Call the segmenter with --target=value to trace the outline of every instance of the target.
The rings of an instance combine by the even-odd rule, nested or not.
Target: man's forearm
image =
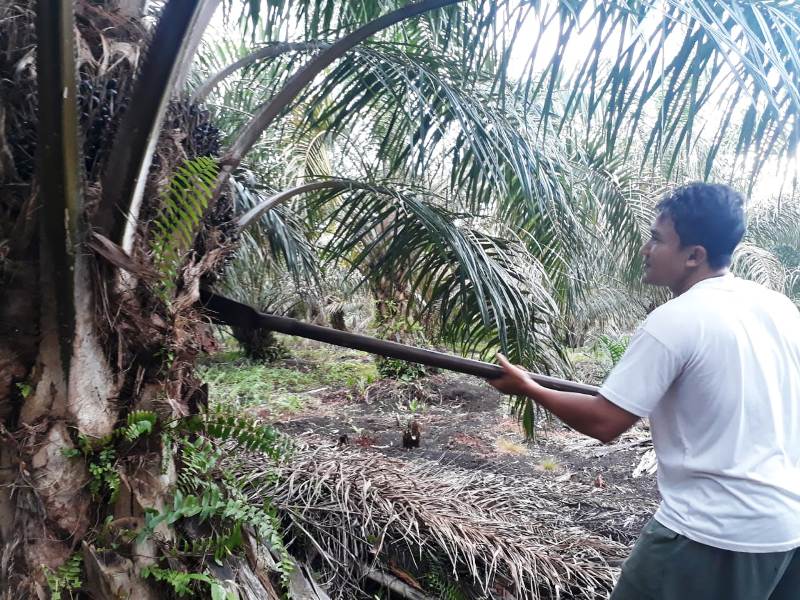
[[[528,396],[566,423],[580,432],[595,438],[605,443],[611,441],[634,424],[639,417],[610,402],[600,394],[591,396],[575,393],[557,391],[545,388],[532,380],[529,373],[509,362],[502,354],[498,354],[498,360],[503,370],[502,374],[495,379],[490,380],[491,385],[503,393]]]
[[[616,415],[612,413],[623,410],[615,407],[606,399],[600,395],[590,396],[582,394],[553,390],[536,385],[531,387],[527,395],[544,408],[552,413],[569,426],[584,434],[606,443],[612,440],[636,421],[635,416]]]

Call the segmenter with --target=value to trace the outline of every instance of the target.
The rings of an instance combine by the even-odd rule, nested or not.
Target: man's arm
[[[528,377],[525,371],[513,365],[502,355],[498,355],[498,361],[505,371],[501,377],[488,381],[501,392],[529,397],[563,421],[578,431],[597,439],[604,443],[610,442],[632,426],[640,417],[617,406],[599,394],[594,396],[558,391],[543,387]]]

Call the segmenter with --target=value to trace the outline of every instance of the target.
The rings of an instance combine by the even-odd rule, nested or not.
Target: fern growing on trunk
[[[177,283],[178,270],[185,262],[186,254],[192,247],[212,195],[214,183],[218,174],[217,163],[209,157],[203,156],[186,161],[176,169],[164,193],[160,212],[153,226],[152,252],[154,265],[158,273],[158,283],[162,299],[168,302],[174,294]]]

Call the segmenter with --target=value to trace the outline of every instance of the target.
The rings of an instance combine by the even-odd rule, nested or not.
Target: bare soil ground
[[[425,459],[468,470],[483,470],[519,478],[546,478],[557,492],[560,485],[574,492],[576,486],[566,486],[564,482],[577,482],[586,493],[564,500],[578,523],[590,530],[626,544],[632,543],[657,506],[658,498],[654,474],[633,477],[633,472],[650,446],[650,437],[646,425],[640,424],[612,444],[604,445],[571,430],[555,420],[540,419],[535,441],[525,441],[520,424],[510,413],[508,400],[480,379],[451,373],[443,373],[412,381],[380,380],[360,389],[333,385],[302,391],[304,402],[299,409],[278,414],[267,406],[254,406],[253,410],[272,420],[285,432],[301,439],[305,436],[330,440],[331,445],[345,443],[408,461]],[[416,419],[421,429],[420,448],[406,449],[402,447],[402,433],[411,419]],[[313,371],[321,366],[313,360],[289,359],[281,366],[302,371]],[[328,361],[354,361],[353,353],[331,354]]]

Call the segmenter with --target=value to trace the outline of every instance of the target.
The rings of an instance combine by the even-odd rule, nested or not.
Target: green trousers
[[[609,600],[800,600],[800,549],[770,553],[746,553],[723,550],[692,541],[652,519],[644,528],[631,554],[623,565],[620,578]]]

